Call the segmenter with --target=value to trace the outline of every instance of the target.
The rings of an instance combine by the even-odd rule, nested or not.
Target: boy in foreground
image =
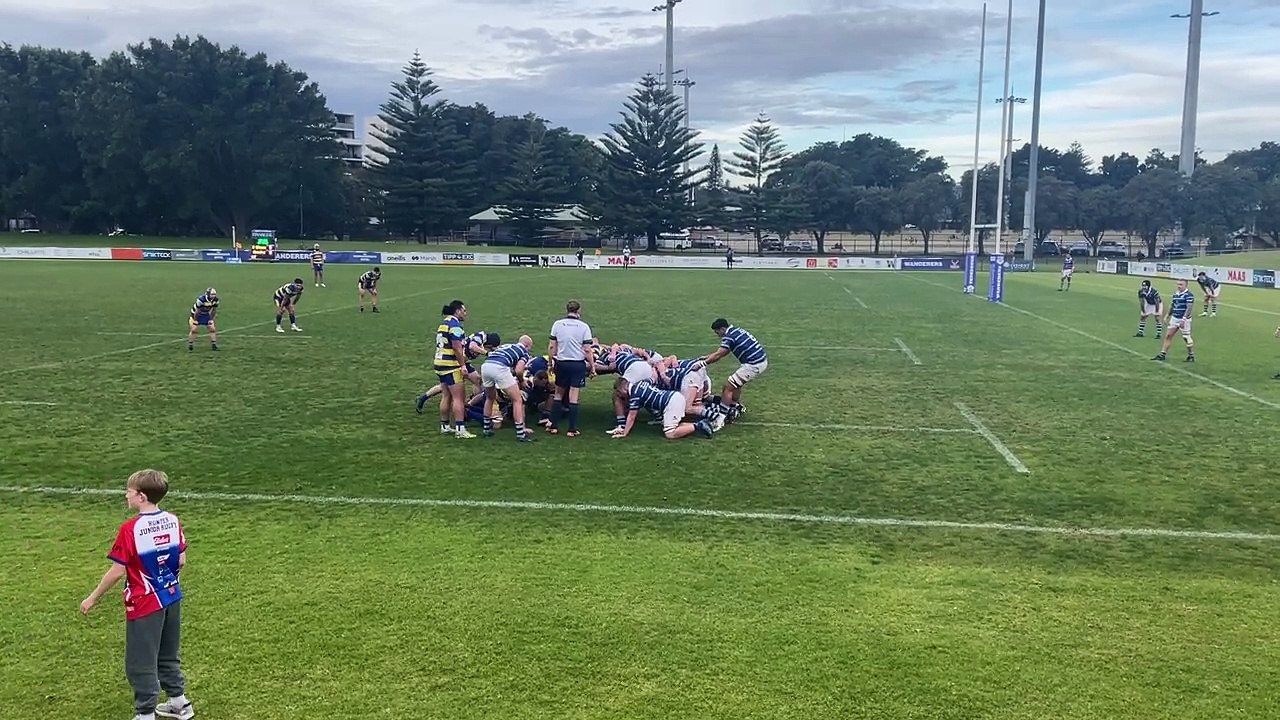
[[[168,477],[163,471],[147,469],[133,473],[127,481],[126,502],[138,514],[122,523],[108,556],[111,565],[96,588],[81,603],[80,612],[86,616],[106,592],[124,578],[126,582],[123,595],[126,615],[125,672],[134,692],[136,720],[153,720],[156,716],[186,720],[194,717],[194,708],[185,695],[185,681],[180,665],[181,590],[177,575],[185,563],[186,542],[177,517],[156,506],[168,492]],[[161,687],[168,695],[168,702],[157,705]]]

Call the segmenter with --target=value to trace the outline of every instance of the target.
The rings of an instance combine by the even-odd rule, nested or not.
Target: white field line
[[[955,406],[973,427],[975,431],[988,441],[1018,473],[1028,474],[1031,472],[1001,440],[986,427],[984,423],[962,402],[955,402]]]
[[[1140,358],[1147,359],[1146,355],[1130,348],[1036,313],[1004,303],[999,303],[1000,306],[1040,321],[1049,324],[1110,347]],[[1239,389],[1195,372],[1185,369],[1179,362],[1159,363],[1168,370],[1179,373],[1232,394],[1275,409],[1280,409],[1280,404]],[[907,275],[916,281],[950,290],[955,289],[932,281]]]
[[[176,333],[155,333],[133,332],[98,332],[94,334],[109,336],[128,336],[151,337],[174,337]],[[270,339],[274,340],[280,338],[283,334],[279,333],[271,335],[248,335],[236,334],[232,331],[218,331],[218,336],[231,335],[237,339]],[[295,333],[290,336],[292,340],[308,340],[312,337],[304,335],[299,335]],[[188,336],[184,336],[177,337],[175,341],[185,341]],[[205,336],[201,334],[200,338],[203,339]]]
[[[107,357],[141,351],[185,341],[185,337],[181,337],[125,348],[38,365],[16,368],[0,369],[0,376],[30,371],[56,368],[71,364],[86,362]],[[440,288],[434,288],[391,298],[382,299],[382,303],[409,299],[433,293],[440,293],[508,282],[504,280]],[[229,329],[221,332],[232,333],[273,324],[275,320],[268,320]],[[305,317],[349,310],[355,307],[351,305],[320,309],[302,316]]]
[[[1085,537],[1122,537],[1209,540],[1240,542],[1280,542],[1280,534],[1232,531],[1212,531],[1153,528],[1107,528],[1033,525],[1016,523],[861,517],[848,515],[737,511],[680,507],[615,505],[522,501],[336,496],[188,491],[176,490],[167,495],[171,499],[214,502],[270,503],[294,505],[347,506],[372,506],[518,510],[666,517],[686,517],[799,524],[815,524],[923,529],[969,530]],[[120,489],[25,486],[0,486],[0,492],[34,495],[120,497]]]
[[[788,350],[861,351],[900,352],[902,348],[853,346],[792,345],[780,345],[770,344],[766,346],[766,351],[771,349]],[[703,348],[712,346],[706,343],[669,343],[664,342],[653,344],[659,348],[665,347],[680,348]]]
[[[757,427],[796,428],[814,430],[824,430],[870,432],[889,432],[935,434],[974,434],[979,431],[967,428],[910,427],[904,426],[829,424],[792,423],[784,422],[743,421],[732,423],[741,426]]]
[[[916,354],[899,338],[894,337],[894,340],[904,354],[911,360],[914,365],[920,366],[922,363]]]
[[[6,400],[4,401],[0,401],[0,405],[31,406],[56,406],[60,403],[53,402],[35,401],[11,400]]]

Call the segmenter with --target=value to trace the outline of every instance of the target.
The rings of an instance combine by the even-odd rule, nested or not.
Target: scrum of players
[[[467,428],[468,421],[481,424],[481,436],[492,437],[508,420],[514,427],[517,442],[534,442],[535,425],[550,435],[579,436],[578,417],[579,394],[590,378],[611,375],[615,425],[606,432],[616,440],[630,436],[642,411],[646,411],[661,425],[664,437],[675,440],[697,434],[709,438],[746,412],[740,400],[743,387],[761,375],[768,367],[766,350],[752,334],[719,318],[711,325],[720,345],[707,355],[684,359],[627,343],[602,343],[581,319],[579,302],[569,301],[566,316],[553,325],[546,355],[533,355],[533,339],[526,334],[507,344],[493,331],[465,332],[468,309],[460,299],[442,307],[442,317],[435,334],[434,369],[439,382],[417,397],[416,412],[424,414],[428,402],[439,396],[440,434],[462,439],[478,437]],[[716,396],[707,368],[731,353],[741,363]]]

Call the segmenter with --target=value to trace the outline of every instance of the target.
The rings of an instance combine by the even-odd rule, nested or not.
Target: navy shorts
[[[586,386],[587,376],[587,366],[584,360],[557,360],[555,364],[555,383],[558,388],[582,388]]]

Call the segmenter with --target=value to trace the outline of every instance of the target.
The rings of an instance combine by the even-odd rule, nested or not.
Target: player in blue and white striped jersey
[[[1163,302],[1159,292],[1152,284],[1150,280],[1143,280],[1138,291],[1138,296],[1140,308],[1140,319],[1137,332],[1134,337],[1144,337],[1147,319],[1153,317],[1155,324],[1155,339],[1161,339],[1163,330],[1162,322],[1163,308]]]
[[[741,365],[728,379],[722,390],[721,408],[730,421],[735,420],[747,411],[740,401],[743,387],[758,377],[767,369],[768,363],[767,354],[761,343],[748,331],[729,324],[726,319],[720,318],[711,323],[713,331],[721,340],[720,348],[701,359],[708,365],[713,364],[732,352]]]
[[[687,408],[683,395],[677,392],[662,389],[648,381],[634,384],[627,388],[628,413],[622,426],[608,433],[616,439],[627,437],[633,428],[640,409],[647,409],[659,415],[662,420],[664,436],[669,439],[679,439],[697,432],[709,438],[714,432],[710,422],[704,419],[694,423],[684,422]]]
[[[1065,290],[1069,291],[1074,268],[1074,257],[1069,253],[1064,255],[1060,280],[1059,292],[1064,291],[1064,282],[1065,284]]]
[[[500,345],[488,353],[480,373],[486,398],[484,411],[483,430],[484,437],[492,437],[494,430],[494,417],[501,418],[501,414],[497,412],[499,390],[510,400],[511,412],[516,431],[517,440],[521,442],[531,442],[535,439],[525,425],[524,401],[521,382],[527,365],[532,359],[532,339],[525,335],[520,337],[517,343]],[[500,339],[494,334],[490,334],[489,339],[496,343]]]
[[[1218,300],[1220,296],[1221,286],[1218,280],[1207,276],[1206,272],[1200,271],[1196,277],[1197,282],[1204,292],[1204,306],[1200,317],[1210,316],[1216,317],[1218,306]]]
[[[1195,358],[1193,340],[1191,335],[1192,313],[1196,296],[1188,288],[1188,282],[1184,280],[1177,280],[1177,291],[1172,295],[1169,315],[1166,319],[1167,331],[1160,353],[1152,359],[1158,361],[1166,361],[1167,353],[1175,335],[1180,333],[1184,340],[1187,350],[1186,362],[1194,362]]]

